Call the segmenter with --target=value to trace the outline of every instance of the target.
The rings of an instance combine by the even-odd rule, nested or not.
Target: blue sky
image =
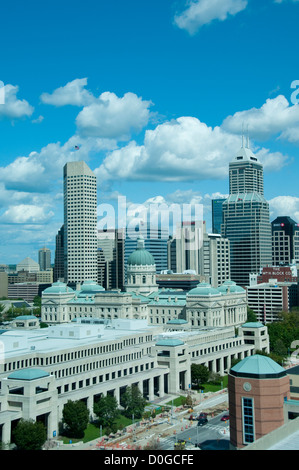
[[[147,207],[155,201],[167,204],[200,203],[204,208],[204,217],[210,226],[211,198],[228,194],[228,165],[241,145],[242,125],[248,128],[251,147],[264,165],[265,196],[270,203],[271,221],[278,215],[289,215],[299,222],[298,168],[299,110],[296,91],[299,87],[298,50],[299,0],[144,0],[26,1],[17,0],[1,6],[1,30],[0,79],[3,83],[5,100],[0,106],[0,212],[0,263],[17,263],[27,256],[37,259],[38,249],[45,245],[54,251],[56,234],[63,222],[62,169],[67,161],[83,159],[98,176],[98,204],[116,204],[119,196],[125,197],[130,208],[136,203]]]

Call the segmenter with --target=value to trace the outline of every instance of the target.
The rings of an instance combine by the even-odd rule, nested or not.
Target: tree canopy
[[[299,339],[299,308],[293,308],[289,313],[283,312],[278,314],[279,321],[273,322],[267,324],[270,342],[270,348],[271,352],[279,354],[283,351],[286,355],[288,350],[291,346],[292,342]]]
[[[108,394],[95,403],[94,404],[94,412],[98,419],[100,425],[104,427],[111,427],[116,418],[119,416],[119,412],[117,400],[115,397]]]
[[[18,423],[13,433],[13,440],[16,445],[18,450],[41,450],[41,449],[47,438],[46,428],[43,423],[39,421],[27,420],[21,419]]]
[[[75,401],[68,400],[63,409],[63,423],[66,427],[67,436],[80,438],[84,436],[84,432],[87,427],[89,420],[89,413],[85,403],[79,400]]]
[[[191,365],[191,377],[192,383],[197,383],[195,384],[200,385],[201,383],[205,383],[208,381],[209,375],[209,369],[205,366],[201,364],[197,364],[193,363]]]
[[[122,395],[121,404],[124,408],[124,413],[126,417],[132,417],[133,416],[138,419],[142,417],[146,403],[146,401],[139,389],[137,385],[127,386],[126,392]]]

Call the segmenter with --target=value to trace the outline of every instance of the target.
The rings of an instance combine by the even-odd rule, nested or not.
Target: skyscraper
[[[272,227],[273,258],[273,264],[274,266],[291,264],[293,261],[298,262],[299,260],[299,224],[289,217],[287,216],[279,216],[271,223]]]
[[[56,282],[59,280],[64,282],[64,226],[62,225],[56,236],[55,255],[54,262],[53,277],[53,281]]]
[[[177,273],[182,273],[185,271],[193,271],[198,275],[200,272],[200,250],[202,246],[204,227],[205,222],[200,220],[194,221],[184,221],[177,223],[176,230],[173,238],[168,241],[168,269],[170,269]]]
[[[105,265],[105,272],[104,283],[102,284],[98,281],[99,284],[103,286],[106,290],[113,289],[118,289],[123,290],[125,282],[124,246],[124,230],[120,229],[109,229],[105,230],[99,230],[97,234],[98,242],[98,252],[99,262],[101,263],[103,272],[103,260]]]
[[[271,226],[269,216],[269,205],[264,197],[263,178],[263,167],[251,150],[248,145],[245,148],[244,143],[236,156],[229,165],[229,183],[230,195],[223,204],[223,216],[222,235],[230,240],[231,256],[231,279],[239,285],[244,286],[249,286],[249,274],[259,272],[261,267],[271,265],[272,261],[272,245]]]
[[[39,250],[38,255],[38,256],[40,268],[41,271],[46,271],[51,269],[51,250],[45,247]]]
[[[230,280],[230,243],[228,239],[224,238],[219,234],[214,234],[207,233],[204,229],[203,236],[203,242],[199,252],[200,264],[200,274],[205,277],[207,282],[213,287],[218,287],[228,280]]]
[[[65,282],[70,283],[81,283],[87,280],[97,281],[97,188],[96,177],[83,160],[78,162],[69,162],[64,167],[64,246]]]
[[[215,234],[221,234],[221,226],[223,222],[223,211],[222,207],[223,203],[225,200],[225,198],[219,198],[221,199],[216,199],[212,200],[212,232]]]

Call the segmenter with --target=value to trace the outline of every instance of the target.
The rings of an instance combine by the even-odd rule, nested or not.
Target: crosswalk
[[[229,426],[207,424],[202,427],[199,427],[198,430],[199,435],[204,430],[208,430],[212,431],[218,435],[222,439],[229,438],[230,433],[229,430]],[[160,444],[163,449],[172,450],[174,449],[174,445],[177,439],[181,439],[179,432],[175,438],[175,436],[162,438],[160,440]],[[188,449],[188,443],[193,444],[197,439],[194,434],[189,443],[187,438],[185,436],[187,447]],[[186,435],[187,430],[185,429],[182,433],[182,437]],[[191,427],[193,431],[193,435],[196,425]]]

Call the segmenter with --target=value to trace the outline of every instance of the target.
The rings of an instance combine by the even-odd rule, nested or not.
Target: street
[[[186,442],[186,448],[187,450],[189,445],[195,445],[198,443],[201,450],[209,450],[213,449],[224,450],[229,448],[229,422],[221,421],[221,417],[228,413],[227,412],[223,412],[215,417],[209,419],[207,424],[200,426],[197,425],[197,421],[192,422],[192,425],[183,431],[177,432],[175,436],[170,437],[161,440],[161,448],[164,450],[173,450],[175,442],[181,439]]]

